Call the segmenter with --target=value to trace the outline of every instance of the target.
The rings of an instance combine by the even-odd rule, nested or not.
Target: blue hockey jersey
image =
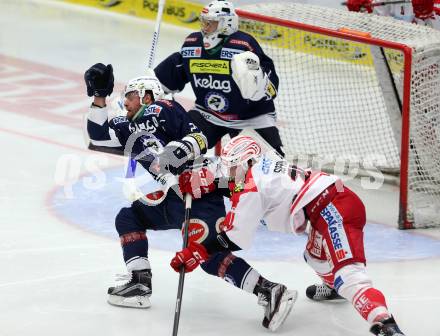
[[[198,127],[194,125],[183,107],[175,101],[167,100],[157,100],[145,109],[144,113],[134,121],[130,121],[124,116],[119,116],[108,121],[107,117],[108,113],[108,107],[101,109],[91,107],[89,113],[87,121],[87,129],[93,149],[99,150],[99,147],[109,147],[115,149],[119,154],[123,154],[125,148],[133,158],[142,152],[142,157],[137,159],[142,166],[148,170],[150,163],[155,159],[157,146],[164,146],[171,141],[179,140],[191,133],[200,133]]]
[[[275,114],[274,99],[277,91],[279,82],[273,62],[264,52],[256,40],[250,35],[241,31],[237,31],[225,39],[221,47],[213,54],[208,53],[203,47],[203,38],[201,32],[194,32],[187,37],[180,51],[168,57],[155,68],[155,74],[163,85],[171,91],[181,91],[189,81],[196,96],[196,108],[204,112],[205,118],[209,119],[209,114],[224,121],[225,127],[228,122],[243,120],[270,113]],[[238,87],[231,76],[231,60],[234,54],[250,51],[259,56],[261,69],[268,75],[271,82],[270,95],[258,101],[252,101],[243,98]]]

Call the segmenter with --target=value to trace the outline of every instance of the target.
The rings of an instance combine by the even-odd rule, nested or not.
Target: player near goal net
[[[163,183],[172,183],[174,176],[170,173],[177,174],[207,149],[206,139],[189,117],[185,110],[175,101],[162,99],[163,92],[159,81],[153,76],[136,77],[128,82],[123,93],[126,116],[108,117],[115,114],[106,103],[106,97],[113,92],[113,66],[99,63],[94,65],[85,72],[85,78],[88,95],[94,97],[87,116],[87,130],[94,150],[113,148],[113,153],[124,152],[136,159],[153,178]],[[152,293],[152,274],[148,251],[147,230],[158,230],[181,229],[184,218],[184,205],[178,192],[172,189],[158,192],[165,193],[163,200],[159,203],[152,204],[136,198],[129,207],[122,208],[115,218],[115,222],[129,276],[120,278],[125,281],[119,285],[108,289],[108,301],[111,305],[138,308],[148,308],[151,304],[149,299]],[[264,307],[263,327],[273,330],[278,329],[289,313],[296,298],[296,291],[289,291],[284,285],[267,280],[243,259],[234,255],[228,250],[213,255],[205,261],[203,269],[209,274],[223,278],[236,287],[258,296],[258,304]],[[191,213],[191,223],[198,223],[202,234],[191,236],[195,243],[201,243],[206,239],[216,239],[217,235],[216,227],[224,219],[225,211],[222,192],[212,192],[193,202]],[[146,196],[151,201],[150,196],[154,198],[157,193],[152,193]],[[157,151],[164,146],[163,152]],[[127,148],[131,141],[131,149]]]
[[[165,93],[182,91],[186,84],[190,83],[196,97],[195,106],[189,113],[194,122],[207,137],[209,146],[213,146],[226,134],[237,135],[241,129],[248,128],[254,129],[275,149],[283,156],[282,143],[278,130],[275,126],[276,114],[274,100],[277,94],[279,80],[272,59],[267,56],[259,44],[251,35],[238,30],[238,17],[232,3],[228,1],[216,0],[208,4],[200,13],[201,31],[191,33],[185,40],[180,51],[172,54],[159,64],[154,70],[156,75],[164,87]]]
[[[351,302],[360,315],[371,324],[370,330],[373,334],[383,336],[403,336],[393,317],[388,310],[384,295],[378,289],[374,288],[365,268],[366,261],[364,252],[363,229],[366,223],[365,207],[357,195],[347,188],[337,176],[317,171],[305,170],[292,165],[272,152],[263,153],[262,147],[251,137],[241,135],[232,139],[224,147],[221,154],[220,170],[230,183],[232,209],[226,215],[224,231],[220,233],[220,239],[200,244],[194,243],[176,254],[170,263],[175,270],[181,265],[191,265],[190,270],[202,263],[212,254],[222,250],[228,244],[246,248],[250,247],[256,230],[263,218],[269,230],[297,234],[304,233],[309,221],[310,225],[309,236],[304,255],[307,264],[312,267],[322,280],[322,284],[309,286],[305,294],[314,301],[345,299]],[[214,179],[200,178],[200,171],[181,175],[179,182],[182,192],[189,192],[199,196],[217,187]]]
[[[390,16],[400,20],[402,20],[439,29],[440,27],[439,21],[437,17],[440,13],[440,9],[434,5],[438,4],[436,0],[422,0],[392,1],[394,0],[387,1],[359,0],[348,0],[346,3],[347,8],[351,11],[373,13],[384,16]]]

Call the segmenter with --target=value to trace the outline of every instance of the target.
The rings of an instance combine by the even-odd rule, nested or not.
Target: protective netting
[[[381,49],[363,42],[354,42],[348,39],[331,37],[325,33],[311,33],[304,30],[251,20],[242,15],[239,29],[249,32],[258,39],[266,53],[273,59],[280,79],[280,84],[276,104],[279,126],[287,157],[320,167],[331,166],[338,171],[361,168],[368,173],[379,170],[395,174],[408,174],[408,211],[402,218],[413,222],[414,228],[440,225],[438,217],[440,206],[440,140],[437,136],[440,131],[440,32],[424,27],[389,18],[301,4],[288,3],[268,4],[244,6],[242,10],[271,17],[338,31],[342,28],[368,33],[374,38],[406,45],[412,48],[410,122],[410,134],[402,134],[401,103],[403,99],[404,57],[400,51],[392,49]],[[400,170],[400,136],[409,136],[408,172]],[[382,54],[382,62],[378,57],[378,48]]]

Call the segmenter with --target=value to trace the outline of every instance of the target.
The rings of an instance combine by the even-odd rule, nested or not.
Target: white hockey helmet
[[[164,94],[161,84],[157,78],[152,76],[143,76],[141,77],[137,77],[129,81],[125,87],[124,92],[124,96],[131,92],[136,91],[140,97],[140,101],[141,105],[144,105],[142,101],[147,91],[151,91],[154,101],[162,98]]]
[[[248,168],[248,164],[249,160],[257,160],[262,154],[262,148],[253,138],[249,136],[240,135],[231,139],[223,148],[221,152],[220,160],[221,170],[224,176],[228,176],[232,167],[237,167],[238,174],[244,174]]]
[[[218,0],[214,0],[204,7],[200,15],[200,20],[202,24],[209,21],[214,21],[218,22],[217,29],[213,32],[206,34],[202,31],[204,46],[205,49],[211,49],[218,45],[222,41],[224,37],[232,34],[238,30],[238,16],[235,11],[234,5],[230,1]]]

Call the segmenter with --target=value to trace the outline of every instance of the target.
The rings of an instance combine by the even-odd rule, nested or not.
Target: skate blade
[[[268,326],[268,329],[273,332],[277,330],[284,322],[291,311],[293,306],[297,299],[298,293],[296,290],[286,290],[283,294],[281,301],[280,306],[278,310],[272,318]]]
[[[124,307],[137,308],[143,309],[151,307],[151,303],[148,296],[138,296],[127,298],[126,298],[119,296],[109,295],[107,301],[110,304],[116,306]]]

